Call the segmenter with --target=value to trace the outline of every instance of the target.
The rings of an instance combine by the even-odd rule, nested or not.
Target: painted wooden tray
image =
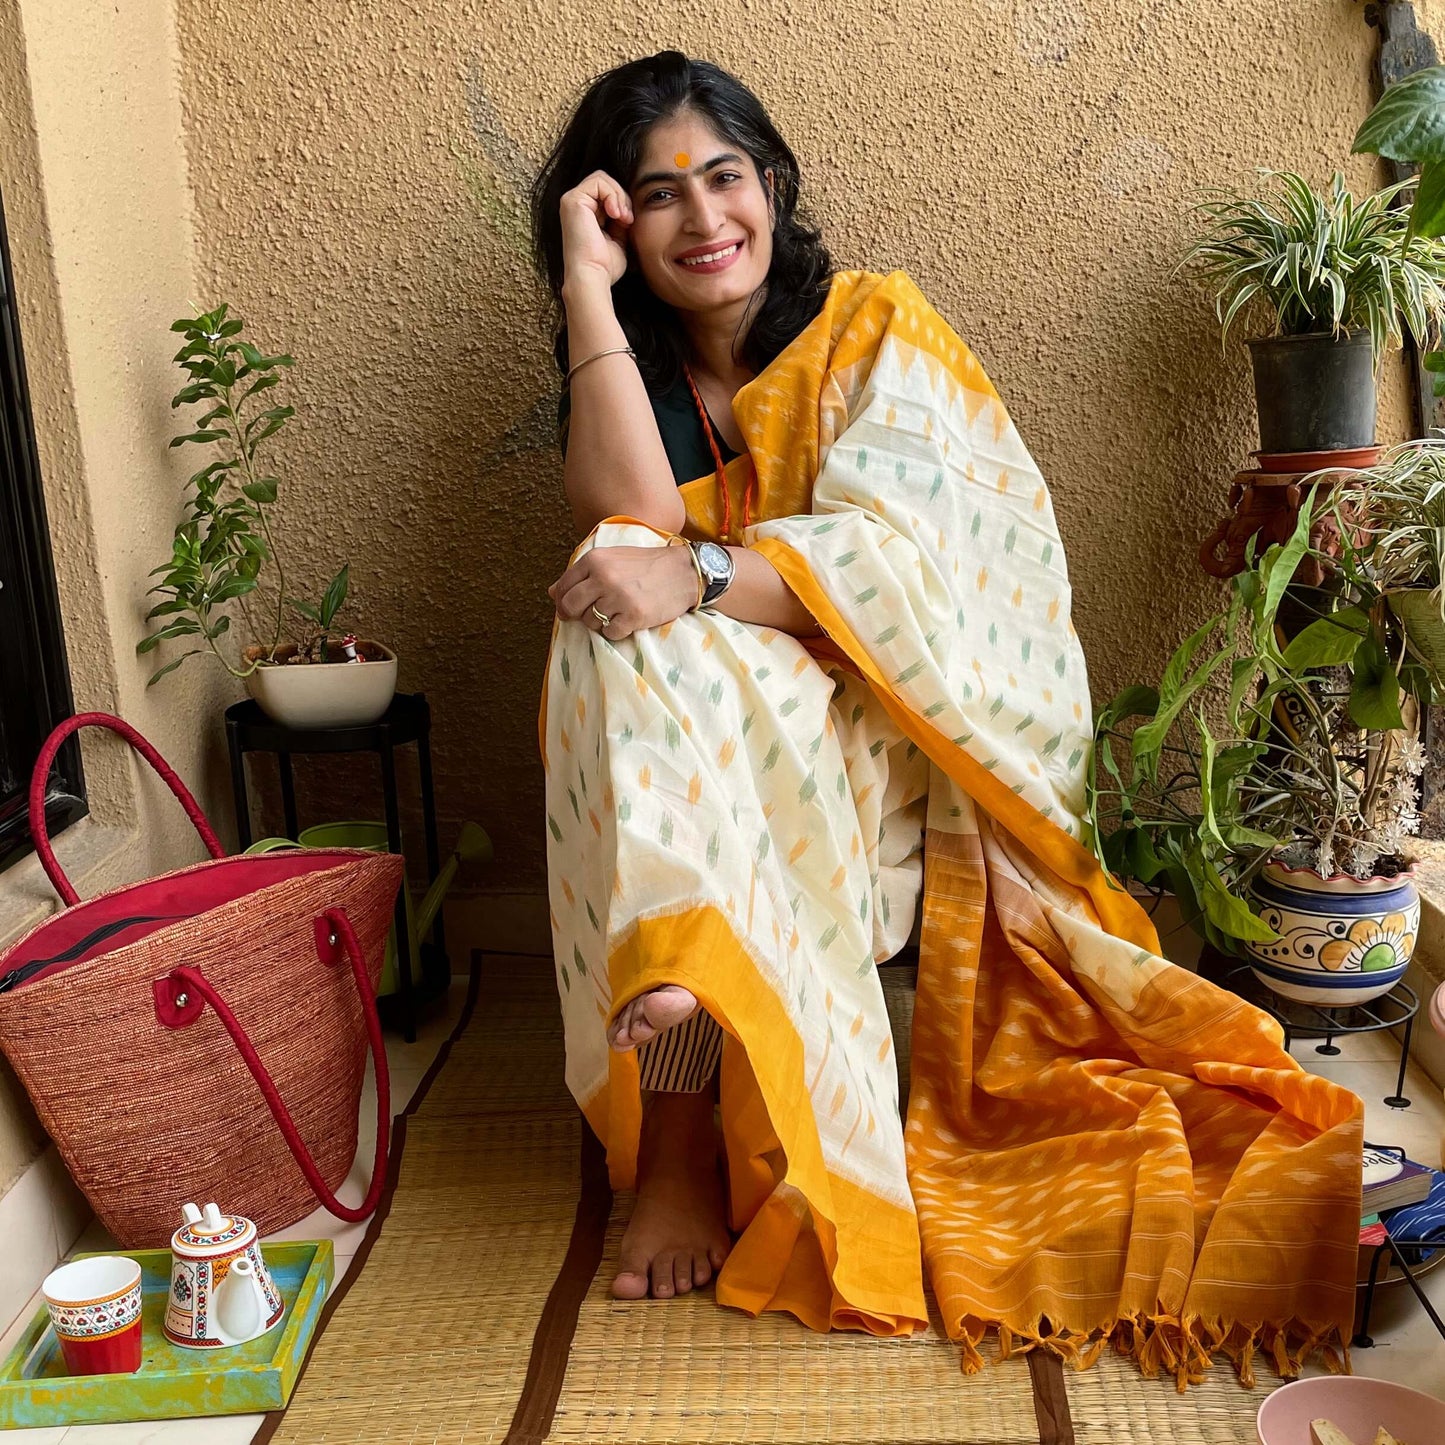
[[[0,1429],[262,1412],[285,1406],[313,1338],[334,1272],[333,1243],[325,1240],[263,1244],[264,1258],[287,1306],[285,1317],[271,1332],[243,1345],[217,1350],[188,1350],[171,1345],[161,1329],[170,1281],[171,1257],[169,1250],[116,1251],[142,1264],[144,1360],[136,1374],[69,1376],[43,1304],[0,1369]]]

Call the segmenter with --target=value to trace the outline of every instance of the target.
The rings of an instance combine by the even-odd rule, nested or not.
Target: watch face
[[[731,559],[726,550],[715,543],[705,542],[699,547],[699,559],[707,572],[718,577],[724,576],[728,572]]]

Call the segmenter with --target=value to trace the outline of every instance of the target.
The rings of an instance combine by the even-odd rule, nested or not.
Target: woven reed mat
[[[753,1319],[717,1306],[710,1290],[671,1302],[615,1303],[607,1293],[631,1199],[610,1197],[600,1148],[584,1131],[562,1081],[562,1051],[552,971],[538,960],[484,956],[463,1021],[398,1127],[387,1195],[348,1276],[329,1302],[322,1330],[288,1410],[271,1415],[256,1439],[295,1445],[485,1445],[723,1445],[818,1445],[1249,1445],[1263,1389],[1242,1391],[1226,1366],[1182,1398],[1168,1380],[1144,1381],[1132,1364],[1107,1353],[1089,1372],[1077,1373],[1038,1353],[1000,1362],[989,1340],[990,1368],[968,1378],[939,1327],[908,1340],[881,1340],[858,1334],[816,1335],[782,1314]]]

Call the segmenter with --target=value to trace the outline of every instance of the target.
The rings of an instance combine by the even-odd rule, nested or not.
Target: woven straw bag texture
[[[343,909],[355,932],[374,988],[404,864],[400,856],[328,849],[336,864],[276,881],[154,931],[140,939],[0,995],[0,1046],[32,1099],[42,1122],[104,1225],[127,1249],[167,1244],[183,1201],[217,1200],[225,1210],[251,1217],[264,1235],[311,1213],[317,1203],[241,1054],[210,1006],[181,1028],[161,1023],[153,985],[183,964],[197,968],[242,1024],[328,1185],[334,1190],[349,1172],[356,1149],[359,1099],[366,1065],[366,1026],[356,978],[344,955],[323,961],[316,928],[328,909]],[[244,866],[249,859],[205,862],[158,879],[183,899],[189,886],[201,891],[206,870]]]

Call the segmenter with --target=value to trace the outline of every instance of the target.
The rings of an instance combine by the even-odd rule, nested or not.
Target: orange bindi
[[[674,157],[674,164],[681,169],[686,169],[691,163],[689,154],[685,152],[677,152]]]

